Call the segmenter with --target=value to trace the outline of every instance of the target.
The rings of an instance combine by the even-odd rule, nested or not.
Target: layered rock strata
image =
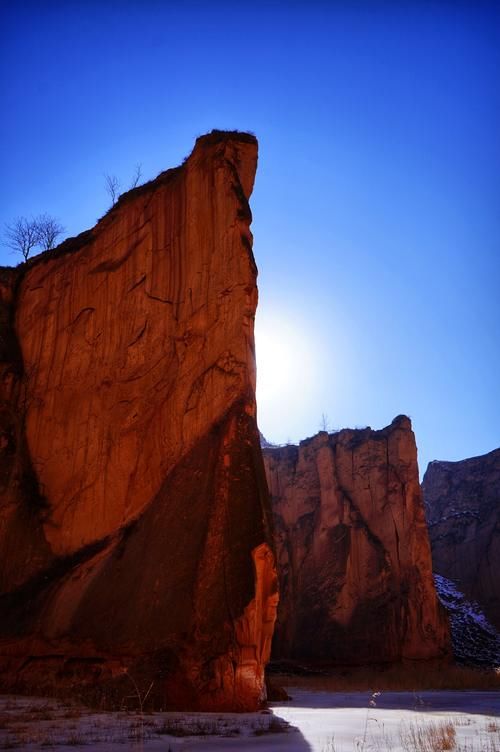
[[[422,484],[427,514],[432,551],[434,572],[452,581],[468,598],[478,603],[491,623],[500,631],[500,448],[485,455],[456,462],[433,461],[428,466]]]
[[[409,419],[401,415],[383,430],[345,430],[330,434],[323,432],[294,446],[265,448],[263,452],[273,510],[280,582],[280,599],[273,651],[273,659],[332,664],[357,664],[443,657],[449,653],[449,630],[444,611],[438,602],[432,576],[430,548],[419,481],[415,440]]]
[[[1,679],[3,686],[46,691],[84,684],[114,686],[130,695],[135,682],[150,688],[162,707],[254,710],[264,697],[264,667],[269,655],[277,602],[277,589],[265,479],[255,418],[255,365],[253,327],[257,293],[248,200],[253,186],[257,157],[257,140],[248,134],[215,132],[198,140],[192,154],[181,167],[160,174],[157,179],[126,194],[93,229],[14,270],[3,270],[0,282],[1,351],[0,474]]]

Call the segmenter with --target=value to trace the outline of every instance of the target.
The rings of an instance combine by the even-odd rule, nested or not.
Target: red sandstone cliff
[[[272,658],[337,664],[357,664],[441,657],[449,652],[449,631],[444,613],[437,600],[432,577],[430,548],[418,475],[416,445],[409,418],[400,415],[384,430],[345,430],[332,434],[322,432],[296,446],[263,449],[263,453],[273,509],[280,584],[280,600]]]
[[[424,494],[435,572],[453,581],[469,598],[478,602],[491,622],[500,630],[500,448],[485,455],[455,462],[434,461],[429,464],[422,483]]]
[[[253,327],[257,293],[248,202],[256,170],[257,142],[251,135],[215,132],[200,139],[184,165],[125,195],[95,228],[14,270],[4,270],[0,280],[1,358],[0,473],[1,680],[5,686],[45,689],[79,683],[108,683],[125,671],[150,682],[163,707],[255,709],[263,697],[263,670],[269,654],[277,601],[276,575],[270,542],[268,501],[255,418],[255,371]]]

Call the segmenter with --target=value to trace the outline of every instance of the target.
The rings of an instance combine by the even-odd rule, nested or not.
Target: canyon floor
[[[500,752],[500,691],[459,691],[383,692],[375,696],[367,692],[332,692],[288,687],[292,700],[272,704],[272,711],[245,714],[223,713],[97,713],[76,705],[48,699],[13,696],[0,696],[0,749],[34,750],[53,749],[62,752],[78,749],[91,749],[97,752],[116,752],[126,750],[146,752],[183,752],[259,750],[305,752],[436,752],[446,749],[461,752]]]

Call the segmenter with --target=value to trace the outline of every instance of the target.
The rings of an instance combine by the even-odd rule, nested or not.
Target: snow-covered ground
[[[169,752],[201,752],[205,750],[227,752],[254,750],[277,752],[435,752],[444,749],[466,752],[500,752],[500,691],[386,692],[374,695],[365,692],[347,693],[316,691],[288,688],[293,700],[273,704],[272,712],[246,714],[172,713],[139,714],[125,713],[93,713],[80,707],[38,698],[0,697],[0,749],[34,750],[53,749],[62,752],[78,749],[112,752],[127,750]],[[448,746],[439,746],[441,736],[446,737]]]

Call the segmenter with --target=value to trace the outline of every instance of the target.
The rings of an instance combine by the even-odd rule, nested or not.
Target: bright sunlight
[[[289,317],[266,315],[257,315],[255,334],[257,367],[257,399],[259,426],[268,440],[278,443],[283,443],[291,439],[295,441],[303,438],[297,426],[304,412],[310,411],[310,405],[316,400],[318,363],[317,348],[311,334],[298,322]]]

